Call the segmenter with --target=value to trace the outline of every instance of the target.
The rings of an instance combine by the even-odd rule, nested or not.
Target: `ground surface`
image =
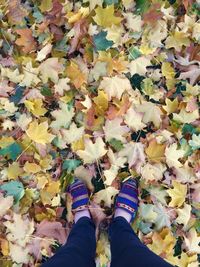
[[[56,247],[64,242],[72,221],[70,197],[65,194],[65,188],[75,175],[83,179],[91,191],[92,212],[98,224],[102,225],[101,221],[111,215],[114,198],[118,192],[120,181],[131,175],[140,179],[140,205],[138,217],[133,226],[141,239],[145,243],[156,253],[175,265],[182,267],[197,267],[200,236],[199,212],[200,192],[200,129],[199,112],[200,40],[199,1],[187,0],[150,1],[138,0],[91,0],[77,1],[45,0],[40,1],[0,0],[1,29],[0,34],[0,129],[1,133],[0,144],[0,244],[1,266],[39,266],[41,261],[54,252]],[[99,265],[106,266],[110,259],[109,247],[106,236],[102,231],[97,249],[97,261]]]

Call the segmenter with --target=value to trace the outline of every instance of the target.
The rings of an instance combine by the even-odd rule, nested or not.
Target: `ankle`
[[[131,214],[127,212],[127,211],[120,208],[118,208],[115,210],[114,217],[114,218],[119,217],[124,217],[122,218],[126,219],[126,220],[129,224],[132,218]]]
[[[85,210],[79,211],[78,211],[75,213],[74,218],[74,222],[77,223],[77,222],[80,218],[85,217],[91,218],[91,217],[90,213],[88,209]]]

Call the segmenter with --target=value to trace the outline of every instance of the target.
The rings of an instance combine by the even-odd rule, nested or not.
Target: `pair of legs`
[[[115,209],[115,215],[109,227],[108,233],[111,247],[111,267],[172,267],[169,263],[165,262],[162,258],[158,256],[151,251],[142,243],[134,232],[130,225],[130,221],[134,219],[137,206],[137,190],[135,190],[136,184],[133,180],[125,183],[120,192],[117,199]],[[95,226],[87,207],[88,200],[86,196],[88,191],[83,188],[84,185],[79,181],[74,183],[72,192],[73,200],[73,205],[75,212],[75,223],[73,226],[67,241],[65,245],[60,248],[55,255],[42,265],[42,267],[95,267],[96,240],[95,235]]]

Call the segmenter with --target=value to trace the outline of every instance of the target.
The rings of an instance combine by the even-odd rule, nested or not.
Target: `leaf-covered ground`
[[[133,226],[141,239],[148,247],[174,265],[181,267],[198,267],[198,259],[200,236],[199,210],[200,196],[200,128],[199,111],[200,87],[199,83],[200,71],[200,0],[135,0],[85,0],[81,1],[55,0],[0,0],[0,195],[0,263],[1,267],[20,266],[38,266],[64,242],[72,224],[71,199],[64,191],[75,175],[84,180],[91,191],[91,211],[101,230],[97,248],[97,265],[106,267],[110,260],[110,254],[106,231],[106,224],[100,221],[111,217],[114,200],[122,180],[131,175],[140,180],[140,206],[138,216]]]

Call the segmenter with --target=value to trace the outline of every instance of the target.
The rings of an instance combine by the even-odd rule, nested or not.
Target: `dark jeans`
[[[155,254],[144,245],[139,239],[132,229],[129,223],[122,217],[114,218],[109,228],[109,238],[111,246],[111,267],[173,267],[171,265]],[[95,253],[96,249],[95,230],[95,226],[92,220],[86,217],[83,217],[74,225],[71,231],[66,244],[60,248],[56,254],[41,266],[44,267],[95,267]]]

